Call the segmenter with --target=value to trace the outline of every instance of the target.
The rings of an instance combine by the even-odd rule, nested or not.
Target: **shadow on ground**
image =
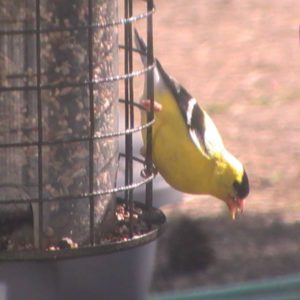
[[[282,275],[300,272],[299,248],[300,242],[300,223],[286,224],[274,215],[254,216],[244,216],[235,222],[225,217],[213,219],[209,218],[198,220],[190,218],[186,215],[181,215],[169,219],[168,229],[159,241],[157,263],[152,286],[152,291],[161,291],[208,287],[233,283],[270,278]]]

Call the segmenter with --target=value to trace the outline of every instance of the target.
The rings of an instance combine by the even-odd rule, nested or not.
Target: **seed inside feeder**
[[[40,34],[0,34],[0,74],[1,86],[13,88],[0,94],[0,133],[0,144],[9,144],[32,143],[25,146],[0,148],[0,192],[6,200],[18,198],[21,192],[27,195],[22,203],[15,207],[17,212],[24,206],[24,214],[29,210],[33,212],[34,246],[38,246],[41,238],[44,248],[54,246],[65,238],[80,246],[89,244],[92,238],[99,243],[106,229],[115,217],[113,212],[115,204],[113,195],[88,197],[84,196],[115,187],[118,154],[117,139],[94,139],[93,137],[117,131],[116,107],[118,100],[118,82],[91,83],[97,79],[109,78],[118,74],[118,45],[117,28],[113,26],[89,28],[91,24],[109,24],[117,19],[117,0],[95,0],[90,11],[86,1],[75,2],[64,0],[61,1],[40,1]],[[36,30],[37,22],[35,12],[32,8],[36,1],[21,2],[14,0],[0,7],[0,17],[1,25],[4,30]],[[18,191],[18,195],[7,194],[7,189],[13,183]],[[10,211],[12,207],[7,204],[3,211]],[[14,91],[13,87],[25,87],[20,91]],[[40,200],[31,204],[28,199]],[[43,88],[38,93],[38,82]],[[34,87],[27,91],[26,86]],[[91,231],[96,236],[90,237]]]

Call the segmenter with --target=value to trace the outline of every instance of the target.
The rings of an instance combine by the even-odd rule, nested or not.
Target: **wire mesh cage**
[[[148,98],[153,101],[153,78],[152,71],[154,67],[153,50],[152,18],[154,7],[152,0],[145,1],[145,12],[133,16],[133,0],[123,0],[124,16],[118,17],[119,0],[99,0],[53,1],[33,0],[15,1],[0,1],[0,149],[1,168],[0,173],[0,259],[5,260],[58,258],[105,253],[119,249],[145,243],[156,238],[162,224],[152,224],[151,219],[145,217],[149,212],[158,211],[152,208],[152,189],[151,126],[154,121],[153,110],[148,113],[147,124],[135,125],[135,109],[143,109],[134,100],[134,78],[147,73]],[[148,67],[138,70],[133,69],[133,56],[137,51],[133,48],[132,34],[134,23],[143,19],[146,25],[148,50],[147,55]],[[148,145],[145,159],[138,157],[133,151],[133,134],[146,129]],[[133,203],[133,189],[146,185],[143,204]],[[138,182],[133,181],[134,164],[139,164],[144,171]],[[124,183],[118,186],[119,165],[125,162]],[[119,153],[118,142],[120,138],[125,140],[125,153]],[[119,99],[119,84],[123,80],[124,99]],[[118,116],[122,112],[124,119],[123,126],[118,127]],[[120,69],[120,52],[124,59],[124,71]],[[120,27],[124,36],[124,43],[119,43]],[[125,109],[118,109],[121,104]]]

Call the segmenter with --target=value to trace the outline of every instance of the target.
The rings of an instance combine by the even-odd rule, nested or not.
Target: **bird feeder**
[[[25,264],[33,272],[48,274],[48,282],[64,282],[47,288],[60,299],[75,299],[86,286],[80,287],[72,286],[73,292],[67,291],[76,268],[90,263],[92,268],[104,260],[109,261],[108,255],[137,246],[143,247],[157,238],[164,218],[155,223],[149,215],[163,215],[152,207],[152,163],[150,146],[145,159],[132,151],[133,134],[144,129],[148,130],[148,139],[151,146],[151,126],[153,122],[153,112],[149,112],[147,125],[135,125],[134,116],[136,109],[142,109],[134,100],[134,77],[147,73],[148,87],[153,86],[152,17],[154,9],[152,0],[147,0],[143,14],[133,15],[133,0],[124,0],[124,17],[118,16],[119,0],[78,0],[74,1],[12,0],[0,4],[0,146],[0,259],[5,275],[0,272],[0,296],[2,284],[9,291],[19,287],[20,281],[9,274]],[[133,23],[144,20],[147,28],[148,55],[148,67],[142,70],[134,70],[132,61],[135,53],[132,43]],[[139,204],[132,201],[133,189],[145,185],[145,194]],[[137,183],[133,181],[133,168],[140,168],[142,175]],[[123,184],[117,184],[122,163],[125,167]],[[124,99],[119,99],[120,81],[124,81]],[[125,152],[119,153],[119,139],[124,139]],[[119,41],[120,27],[124,33],[124,43]],[[153,89],[148,88],[148,98],[153,101]],[[117,124],[121,113],[125,124]],[[36,270],[32,265],[38,261],[42,263]],[[121,69],[120,56],[124,57],[124,65]],[[3,299],[19,299],[17,294],[8,298]],[[94,298],[98,292],[89,291]],[[84,293],[85,299],[90,299],[88,293]],[[45,293],[43,299],[48,299]]]

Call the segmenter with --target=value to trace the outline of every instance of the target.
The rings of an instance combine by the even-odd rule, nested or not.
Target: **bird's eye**
[[[249,193],[250,190],[248,177],[246,172],[244,171],[241,182],[235,181],[233,182],[233,186],[236,192],[238,198],[243,199],[247,197]]]

